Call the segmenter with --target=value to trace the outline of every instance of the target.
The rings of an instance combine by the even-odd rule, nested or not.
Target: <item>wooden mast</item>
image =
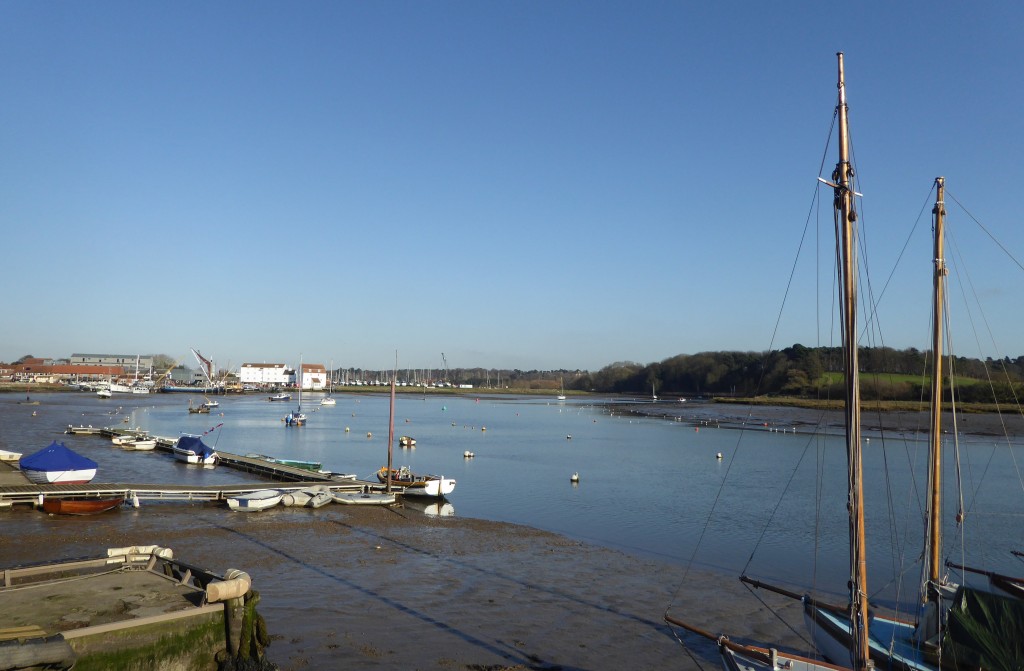
[[[397,375],[398,355],[396,349],[396,362],[391,381],[390,398],[389,424],[388,445],[387,477],[386,484],[386,492],[391,493],[392,477],[392,458],[394,439],[394,416],[396,379]]]
[[[861,430],[860,421],[859,366],[857,335],[857,267],[855,225],[857,216],[853,204],[853,171],[849,158],[849,139],[843,53],[838,52],[838,87],[839,161],[833,175],[835,183],[835,206],[838,210],[837,233],[840,245],[844,351],[846,378],[846,401],[845,414],[849,480],[851,599],[851,632],[853,639],[854,668],[864,668],[869,664],[868,605],[865,535]]]
[[[929,459],[929,483],[928,540],[927,553],[929,587],[926,591],[925,601],[931,600],[933,590],[931,586],[939,582],[942,568],[940,563],[941,541],[941,473],[942,455],[941,448],[942,371],[944,307],[944,292],[945,278],[948,272],[944,259],[944,177],[937,177],[936,182],[936,202],[933,209],[934,221],[933,333],[932,344],[933,369],[931,391],[931,429]]]

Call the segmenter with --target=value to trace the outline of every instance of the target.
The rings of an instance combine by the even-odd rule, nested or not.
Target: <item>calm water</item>
[[[605,408],[585,402],[522,397],[425,397],[402,393],[397,400],[395,434],[416,437],[416,449],[394,449],[394,464],[458,479],[450,501],[456,515],[525,524],[629,552],[736,573],[745,569],[754,575],[804,586],[813,569],[819,584],[842,592],[846,574],[845,453],[841,440],[800,434],[694,426],[686,422],[609,415]],[[96,482],[130,482],[218,484],[250,481],[251,477],[226,468],[187,467],[163,453],[125,453],[99,437],[61,435],[67,424],[140,427],[160,436],[202,432],[224,423],[206,439],[220,450],[322,461],[324,468],[368,477],[387,461],[388,396],[338,394],[336,407],[319,407],[319,395],[305,396],[308,426],[287,429],[281,420],[293,404],[267,402],[266,396],[226,397],[213,415],[188,415],[188,394],[165,394],[104,400],[87,393],[35,394],[41,406],[18,405],[21,395],[0,396],[0,448],[30,453],[57,439],[100,464]],[[913,585],[918,571],[910,564],[919,556],[923,476],[924,442],[882,441],[876,436],[865,450],[872,584],[882,599],[893,596],[893,576],[903,571]],[[995,446],[989,438],[963,442],[962,468],[972,487],[967,494],[967,562],[1020,576],[1024,569],[1008,550],[1024,550],[1024,496],[1020,476],[1021,446]],[[44,533],[30,515],[0,511],[6,540],[20,533]],[[0,540],[0,561],[17,562],[16,547]],[[951,522],[957,505],[951,494],[945,515]],[[140,508],[140,520],[148,508],[181,504],[159,503]],[[578,486],[569,482],[573,472],[581,474]],[[815,497],[824,501],[818,515]]]

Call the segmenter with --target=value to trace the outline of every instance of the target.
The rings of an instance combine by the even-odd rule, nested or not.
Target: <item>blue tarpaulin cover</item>
[[[183,450],[190,450],[199,456],[205,459],[214,454],[215,450],[206,445],[199,436],[187,435],[183,435],[178,438],[177,447]]]
[[[62,443],[54,441],[51,445],[29,456],[20,459],[19,464],[22,469],[41,471],[80,470],[97,468],[97,463],[92,460],[78,454],[68,448]]]

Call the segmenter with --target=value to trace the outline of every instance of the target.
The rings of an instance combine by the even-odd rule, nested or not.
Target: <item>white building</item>
[[[240,367],[239,378],[242,385],[247,384],[261,386],[285,386],[294,383],[293,371],[289,369],[282,363],[245,363]]]
[[[327,385],[327,372],[323,364],[302,364],[302,389],[318,391],[323,390]]]

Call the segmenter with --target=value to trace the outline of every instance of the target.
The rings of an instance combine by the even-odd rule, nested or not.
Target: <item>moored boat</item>
[[[318,508],[332,502],[333,499],[331,491],[326,487],[322,485],[317,485],[300,490],[284,494],[281,500],[282,505],[289,507],[293,506],[313,508]]]
[[[291,401],[291,395],[283,392],[278,393],[268,397],[268,400],[272,402],[279,401]]]
[[[89,482],[95,477],[97,469],[96,462],[74,452],[61,443],[54,441],[46,448],[19,460],[19,468],[28,479],[37,484],[84,484]]]
[[[253,512],[267,509],[279,504],[285,494],[280,490],[268,490],[260,490],[226,498],[229,509],[241,512]]]
[[[436,497],[442,497],[451,493],[454,489],[456,483],[454,479],[442,476],[426,474],[422,475],[413,473],[406,465],[398,469],[390,469],[391,474],[390,483],[403,487],[405,495]],[[388,469],[385,465],[376,474],[381,483],[388,483]]]
[[[186,434],[182,434],[172,447],[172,452],[177,460],[192,464],[215,465],[218,457],[216,451],[203,442],[201,436]]]
[[[404,448],[414,448],[416,445],[416,440],[409,436],[401,436],[399,440],[399,445]]]
[[[335,492],[333,495],[334,502],[347,505],[390,505],[395,503],[397,499],[395,492]]]
[[[157,440],[150,438],[141,438],[134,440],[125,442],[120,445],[122,449],[129,451],[151,451],[155,449]]]
[[[319,472],[322,468],[322,463],[313,461],[288,459],[277,458],[266,455],[251,453],[244,456],[248,458],[263,460],[269,463],[279,464],[314,472]]]
[[[43,511],[50,514],[81,515],[88,515],[99,514],[119,507],[124,501],[124,496],[110,497],[89,497],[85,496],[63,497],[44,496],[42,507]]]

